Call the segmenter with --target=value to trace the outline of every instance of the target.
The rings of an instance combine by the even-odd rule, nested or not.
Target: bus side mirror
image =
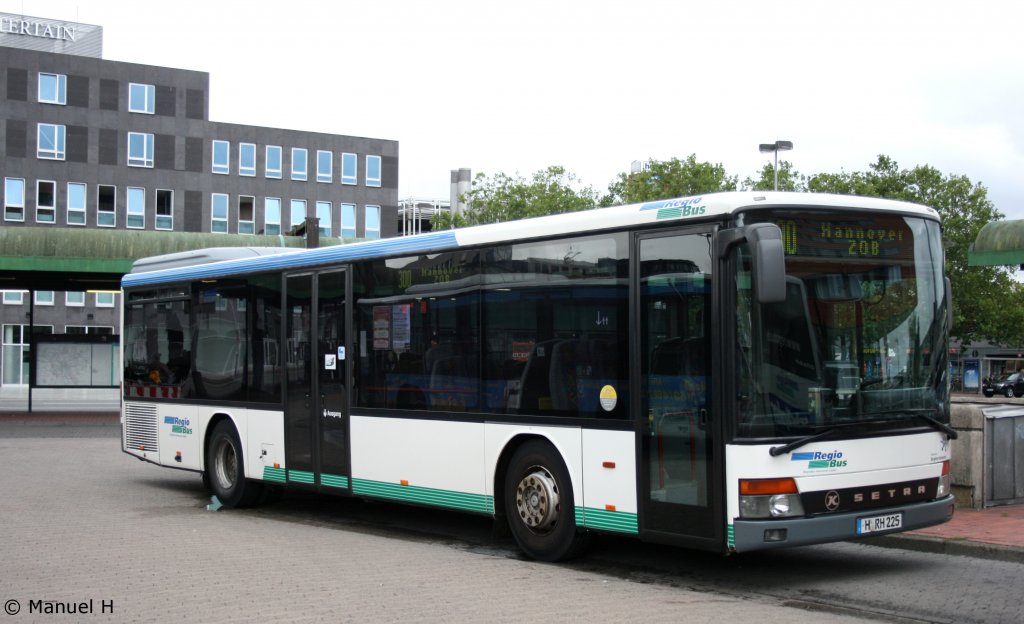
[[[786,278],[784,253],[780,228],[776,224],[766,223],[744,225],[743,232],[752,252],[752,279],[756,300],[762,304],[781,303],[786,300]]]

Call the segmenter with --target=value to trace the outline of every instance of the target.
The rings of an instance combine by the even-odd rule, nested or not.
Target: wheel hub
[[[233,446],[226,441],[222,441],[215,455],[215,474],[220,486],[226,490],[232,488],[237,478],[237,464]]]
[[[536,532],[545,532],[551,529],[557,520],[559,505],[559,497],[557,485],[549,473],[545,470],[538,467],[523,477],[517,486],[516,495],[516,506],[518,515],[527,527]]]

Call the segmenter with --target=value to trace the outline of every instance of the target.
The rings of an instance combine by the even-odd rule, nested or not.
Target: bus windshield
[[[762,305],[752,296],[749,255],[741,247],[736,280],[737,436],[741,438],[773,438],[812,435],[851,423],[876,423],[879,430],[921,425],[930,419],[948,424],[946,297],[939,223],[923,218],[871,212],[817,212],[759,211],[744,214],[744,223],[774,222],[782,231],[786,268],[787,297],[783,303]]]

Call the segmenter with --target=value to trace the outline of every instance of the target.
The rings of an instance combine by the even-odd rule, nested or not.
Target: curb
[[[939,538],[917,535],[904,534],[904,535],[881,536],[856,540],[857,542],[880,547],[959,556],[1016,563],[1024,563],[1024,548],[1013,546],[985,543],[962,539]]]

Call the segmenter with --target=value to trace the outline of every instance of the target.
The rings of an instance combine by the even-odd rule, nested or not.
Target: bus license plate
[[[903,513],[890,514],[863,518],[858,519],[857,535],[896,530],[902,528]]]

